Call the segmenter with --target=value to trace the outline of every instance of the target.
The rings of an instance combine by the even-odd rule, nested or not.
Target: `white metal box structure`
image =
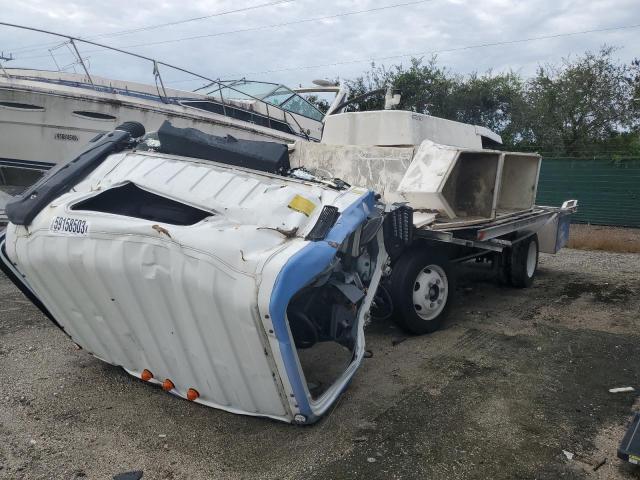
[[[512,211],[525,210],[533,208],[536,198],[538,182],[541,164],[541,158],[538,154],[525,153],[503,152],[501,158],[501,171],[498,184],[498,194],[496,200],[496,209],[498,214]]]
[[[49,203],[28,226],[9,224],[2,247],[9,273],[16,275],[74,341],[100,359],[123,368],[132,375],[161,385],[175,395],[231,412],[264,416],[289,422],[310,423],[318,419],[345,388],[364,356],[363,326],[386,259],[380,228],[366,228],[375,213],[373,192],[358,188],[332,189],[322,185],[215,163],[156,153],[127,151],[112,155],[71,190]],[[328,210],[336,216],[323,238],[311,238]],[[340,363],[332,367],[330,362],[339,356]]]
[[[418,212],[418,219],[421,212],[437,213],[445,219],[464,221],[484,221],[515,212],[533,209],[541,160],[540,155],[503,152],[492,150],[468,149],[438,144],[426,139],[416,147],[389,147],[348,145],[344,146],[317,144],[297,143],[291,156],[292,166],[307,168],[336,176],[354,184],[367,186],[380,193],[386,202],[409,202],[410,206]]]
[[[499,215],[532,209],[534,205],[541,159],[537,154],[506,153],[501,151],[463,149],[435,144],[425,140],[417,150],[412,162],[398,187],[398,191],[410,202],[414,209],[436,210],[442,215],[450,219],[481,220],[492,219]]]
[[[326,116],[322,139],[322,143],[332,145],[405,146],[417,145],[427,139],[440,144],[477,149],[483,148],[483,137],[498,144],[502,143],[500,136],[485,127],[471,125],[427,115],[407,111],[395,110],[352,112]]]

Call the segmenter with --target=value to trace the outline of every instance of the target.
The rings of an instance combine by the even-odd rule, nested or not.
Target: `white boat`
[[[91,74],[83,57],[78,53],[75,61],[83,73],[9,68],[0,63],[0,167],[0,185],[29,186],[47,169],[73,158],[97,135],[112,130],[123,121],[138,121],[150,131],[157,130],[167,118],[177,127],[193,127],[207,133],[221,136],[230,135],[239,139],[268,140],[289,144],[300,139],[320,141],[324,114],[297,92],[279,84],[242,79],[227,81],[217,80],[143,56],[65,35],[0,22],[1,25],[33,30],[60,37],[77,51],[77,44],[83,43],[108,49],[149,63],[156,84],[147,84],[101,77]],[[159,68],[181,72],[206,84],[195,91],[187,91],[166,87]],[[334,105],[345,97],[336,86],[305,88],[304,92],[332,92],[336,94]]]

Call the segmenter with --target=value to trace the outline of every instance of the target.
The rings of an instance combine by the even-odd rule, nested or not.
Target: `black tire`
[[[511,286],[510,269],[511,271],[511,258],[512,252],[511,248],[506,247],[501,253],[496,253],[493,259],[493,268],[496,278],[498,284],[504,286]]]
[[[419,335],[433,332],[439,329],[443,321],[449,313],[455,289],[455,279],[454,270],[447,256],[442,252],[431,250],[429,246],[424,246],[420,248],[413,248],[403,253],[393,267],[390,284],[390,291],[394,307],[394,319],[399,326],[411,333]],[[423,309],[414,303],[414,292],[426,287],[418,283],[419,275],[424,275],[430,265],[438,269],[436,276],[446,281],[446,287],[441,289],[436,286],[429,288],[428,294],[432,295],[433,289],[438,288],[434,298],[442,301],[433,313],[433,318],[425,319],[424,315],[428,316],[432,313],[425,309],[422,317],[417,311]],[[425,303],[429,303],[425,295]]]
[[[539,255],[539,244],[537,234],[535,234],[515,244],[512,248],[509,272],[509,277],[511,285],[517,288],[529,288],[533,283],[537,270]],[[533,258],[535,255],[535,261]]]

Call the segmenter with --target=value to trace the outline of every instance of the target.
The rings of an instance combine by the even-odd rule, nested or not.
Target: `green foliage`
[[[319,98],[317,95],[306,95],[305,99],[323,113],[327,112],[330,106],[329,102],[327,100]]]
[[[633,108],[636,113],[636,115],[640,116],[640,59],[634,59],[631,64],[630,81],[633,86],[634,91]]]
[[[575,155],[596,144],[600,144],[632,128],[638,122],[632,108],[634,91],[633,84],[628,81],[631,71],[630,66],[617,64],[612,58],[613,48],[605,47],[598,53],[588,52],[574,60],[565,59],[560,66],[550,65],[539,68],[536,76],[528,82],[525,94],[529,110],[527,116],[531,139],[541,145],[546,151],[561,152]]]
[[[454,91],[457,82],[457,78],[444,69],[438,66],[436,57],[432,57],[425,65],[421,59],[412,59],[410,68],[405,71],[400,67],[396,69],[396,77],[393,85],[403,93],[399,108],[437,116],[450,116],[453,112],[448,99]]]
[[[496,74],[489,72],[482,75],[474,73],[465,78],[459,78],[451,98],[453,110],[451,118],[461,122],[484,126],[501,134],[506,144],[515,144],[521,137],[520,126],[523,122],[526,106],[523,95],[524,87],[522,79],[515,73],[511,72]]]
[[[402,66],[393,67],[393,70],[387,71],[384,66],[379,67],[372,63],[369,71],[365,72],[363,75],[352,80],[345,80],[344,82],[349,88],[351,93],[350,97],[354,98],[375,90],[386,87],[390,84],[395,83],[395,71],[402,68]],[[384,107],[384,100],[383,95],[379,95],[369,97],[348,106],[346,111],[364,111],[379,110]]]
[[[391,85],[403,93],[399,108],[468,123],[485,126],[502,135],[505,146],[511,148],[530,149],[558,155],[586,156],[614,153],[636,155],[640,146],[640,60],[636,60],[629,65],[621,64],[613,57],[615,49],[604,46],[598,53],[587,52],[576,58],[564,59],[561,64],[540,66],[534,78],[524,79],[515,72],[456,75],[439,65],[436,56],[428,60],[412,59],[408,68],[399,65],[388,68],[372,64],[370,70],[359,77],[346,82],[355,97],[370,91]],[[350,111],[383,109],[383,95],[367,98],[350,106]]]

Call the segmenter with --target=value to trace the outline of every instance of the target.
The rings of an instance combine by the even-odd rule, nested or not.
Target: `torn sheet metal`
[[[127,150],[110,156],[71,190],[54,199],[26,226],[9,224],[2,246],[4,268],[14,271],[14,281],[21,282],[73,341],[103,361],[123,367],[131,375],[162,386],[176,396],[236,413],[268,417],[288,422],[312,423],[324,414],[350,382],[364,355],[364,322],[378,284],[386,255],[381,230],[364,245],[355,242],[361,228],[378,215],[373,192],[355,188],[340,190],[275,175],[171,155]],[[346,353],[347,362],[324,387],[321,393],[311,392],[302,353],[323,341]],[[327,206],[337,209],[326,229],[312,241],[306,239]],[[349,284],[347,297],[333,286],[334,282]],[[319,301],[329,314],[314,317]],[[352,284],[367,294],[353,296]],[[295,319],[310,316],[311,324]],[[357,261],[364,254],[368,261]]]
[[[290,161],[292,168],[303,167],[309,170],[318,172],[329,178],[337,177],[353,185],[364,186],[373,190],[382,195],[386,202],[390,203],[407,201],[397,190],[411,162],[414,154],[414,147],[386,147],[343,145],[330,145],[305,142],[297,142],[290,155]]]
[[[359,145],[338,145],[297,143],[290,156],[291,167],[321,172],[330,177],[335,176],[351,184],[365,186],[379,193],[386,203],[407,203],[417,211],[429,214],[416,216],[416,227],[423,227],[435,223],[437,213],[441,218],[478,221],[493,220],[499,215],[530,210],[534,205],[541,159],[537,154],[514,153],[439,144],[428,139],[412,147],[390,147]]]

